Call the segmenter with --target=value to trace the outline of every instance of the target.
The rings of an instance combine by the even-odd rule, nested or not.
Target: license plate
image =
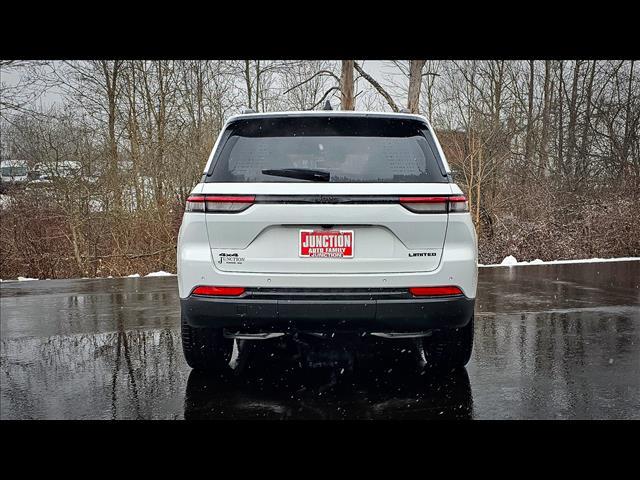
[[[319,231],[309,230],[300,230],[299,235],[299,257],[306,257],[335,258],[352,258],[354,245],[354,230],[323,230]]]

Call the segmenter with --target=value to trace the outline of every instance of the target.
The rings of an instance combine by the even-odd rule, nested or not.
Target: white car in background
[[[0,161],[0,182],[9,183],[22,183],[28,180],[29,169],[26,162],[18,160],[5,159]]]
[[[389,338],[414,338],[423,345],[427,365],[441,370],[462,367],[468,362],[472,351],[474,306],[477,283],[477,239],[464,194],[452,179],[444,154],[428,121],[423,116],[401,113],[315,111],[311,112],[249,113],[230,117],[213,148],[201,180],[189,196],[178,238],[177,265],[184,355],[190,367],[214,371],[228,366],[234,338],[262,340],[294,333],[315,335],[348,333]]]

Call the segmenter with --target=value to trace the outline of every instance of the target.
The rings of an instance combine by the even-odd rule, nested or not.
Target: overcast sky
[[[382,84],[385,85],[385,78],[396,73],[397,75],[397,70],[387,64],[385,66],[385,61],[377,60],[368,60],[364,61],[358,61],[362,66],[364,70]],[[2,69],[0,72],[0,82],[7,86],[15,86],[23,76],[24,72],[19,70],[10,70]],[[60,101],[62,97],[58,91],[54,89],[50,89],[38,100],[45,109]],[[363,87],[368,88],[368,85],[363,85]]]

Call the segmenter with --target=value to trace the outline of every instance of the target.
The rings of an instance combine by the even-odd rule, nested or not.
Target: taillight
[[[413,287],[409,288],[410,293],[415,296],[441,296],[462,295],[463,293],[459,287],[453,286],[439,286],[435,287]]]
[[[454,213],[460,213],[469,212],[469,205],[466,196],[453,196],[448,198],[449,208],[449,212]]]
[[[227,213],[236,213],[244,210],[251,206],[255,200],[255,196],[246,196],[230,195],[226,196],[214,195],[190,195],[187,199],[186,208],[187,212]]]
[[[469,212],[467,200],[465,196],[412,196],[410,197],[400,197],[399,202],[407,209],[415,213],[445,213],[449,212],[454,213]]]
[[[190,212],[205,212],[205,197],[201,195],[190,195],[187,199],[185,211]]]
[[[212,296],[237,296],[241,295],[245,292],[245,288],[239,287],[228,287],[206,286],[197,286],[191,293],[195,295]]]
[[[447,213],[447,197],[441,196],[443,197],[400,197],[400,203],[409,210],[416,213]]]

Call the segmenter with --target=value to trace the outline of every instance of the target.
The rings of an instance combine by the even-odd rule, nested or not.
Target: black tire
[[[221,372],[230,369],[229,364],[233,349],[233,339],[228,339],[224,337],[222,329],[214,328],[196,328],[188,325],[183,314],[181,314],[181,331],[183,352],[188,365],[192,368],[197,370]]]
[[[421,341],[424,354],[424,369],[442,372],[450,371],[459,368],[463,368],[469,361],[472,353],[474,332],[474,313],[466,326],[459,328],[434,331],[431,336],[425,337]]]

